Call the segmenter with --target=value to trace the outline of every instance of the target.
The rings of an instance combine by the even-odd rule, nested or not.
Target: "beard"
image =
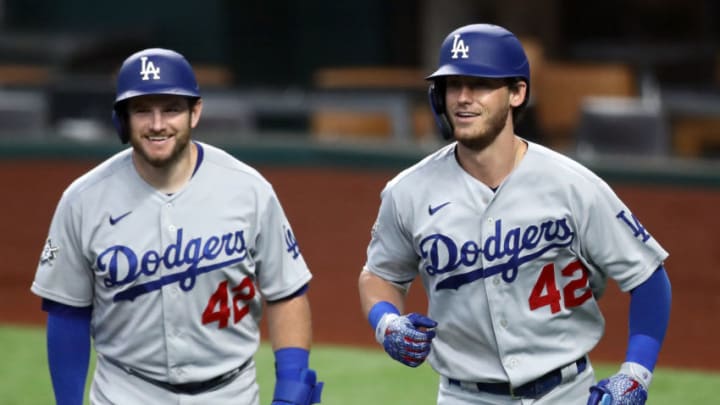
[[[499,135],[505,127],[507,118],[511,107],[507,104],[494,113],[487,116],[487,126],[474,132],[471,136],[459,136],[455,135],[455,140],[470,150],[479,151],[483,150],[492,143]]]
[[[135,152],[146,162],[150,165],[156,168],[164,168],[172,166],[175,163],[180,160],[188,147],[190,139],[189,132],[187,132],[176,134],[174,138],[175,143],[169,155],[163,156],[152,155],[145,150],[141,142],[131,138],[130,142]]]

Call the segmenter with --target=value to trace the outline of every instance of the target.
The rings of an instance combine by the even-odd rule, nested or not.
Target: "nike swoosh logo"
[[[111,216],[109,216],[109,222],[111,226],[113,226],[119,222],[121,220],[130,214],[133,211],[129,211],[125,213],[115,218],[114,218]]]
[[[428,212],[430,216],[434,215],[435,213],[452,202],[448,202],[450,201],[446,202],[437,206],[433,207],[430,204],[428,207]]]
[[[630,387],[628,387],[622,395],[624,396],[625,395],[633,391],[639,387],[639,383],[637,381],[633,380],[630,381],[632,381]]]

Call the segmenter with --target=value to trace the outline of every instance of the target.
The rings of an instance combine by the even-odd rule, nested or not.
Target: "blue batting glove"
[[[648,394],[646,389],[640,382],[625,374],[616,374],[609,378],[601,380],[599,383],[590,388],[590,396],[588,401],[588,405],[644,405],[647,399]]]
[[[376,338],[383,346],[385,351],[394,359],[402,363],[411,367],[416,367],[423,363],[430,352],[431,344],[432,339],[435,337],[435,332],[431,329],[437,327],[437,322],[420,314],[414,313],[403,316],[392,313],[387,313],[382,318],[378,324],[376,330]]]
[[[277,380],[271,405],[309,405],[321,402],[321,396],[324,383],[317,381],[316,373],[313,369],[301,369],[298,374],[297,379],[281,378]]]
[[[624,362],[621,367],[618,373],[608,378],[601,381],[590,388],[590,396],[588,400],[588,405],[644,405],[647,399],[648,393],[648,388],[652,380],[652,372],[644,366],[638,363],[632,362]]]

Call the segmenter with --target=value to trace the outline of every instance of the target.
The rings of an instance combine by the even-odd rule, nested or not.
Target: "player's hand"
[[[644,405],[647,399],[647,388],[639,381],[626,374],[619,373],[601,381],[590,388],[590,395],[587,405]]]
[[[324,383],[317,381],[316,372],[311,369],[302,369],[297,376],[297,379],[279,378],[276,382],[273,398],[271,405],[309,405],[321,402],[321,396]]]
[[[423,363],[430,352],[431,342],[435,335],[433,328],[437,327],[437,322],[420,314],[414,313],[402,316],[390,313],[385,315],[378,324],[376,332],[376,338],[383,346],[386,352],[394,359],[402,363],[411,367],[416,367]]]

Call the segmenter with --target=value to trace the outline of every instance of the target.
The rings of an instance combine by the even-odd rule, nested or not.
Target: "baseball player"
[[[137,52],[126,59],[119,70],[113,116],[122,142],[133,146],[118,153],[73,182],[62,195],[53,218],[31,290],[42,298],[42,307],[47,313],[47,346],[49,367],[57,404],[82,405],[92,337],[98,358],[89,394],[91,404],[260,404],[253,357],[259,345],[259,323],[265,302],[269,336],[275,356],[276,376],[273,405],[306,405],[319,402],[323,386],[308,363],[311,340],[311,313],[306,293],[311,276],[289,223],[270,184],[255,170],[218,148],[191,139],[191,131],[199,124],[203,103],[192,67],[183,56],[172,50],[153,48]]]
[[[439,68],[428,77],[430,102],[444,138],[455,140],[390,180],[381,194],[381,203],[367,252],[367,261],[359,277],[360,304],[374,331],[377,340],[392,358],[414,368],[426,360],[440,376],[437,404],[644,404],[669,319],[670,285],[663,263],[668,254],[604,181],[576,161],[515,135],[514,127],[528,101],[530,86],[529,64],[520,41],[510,32],[496,25],[476,24],[460,27],[448,35],[440,49]],[[604,334],[604,320],[597,304],[609,277],[630,294],[629,335],[626,358],[618,373],[596,384],[588,354]],[[428,297],[428,314],[404,314],[404,296],[415,277],[419,276]]]

